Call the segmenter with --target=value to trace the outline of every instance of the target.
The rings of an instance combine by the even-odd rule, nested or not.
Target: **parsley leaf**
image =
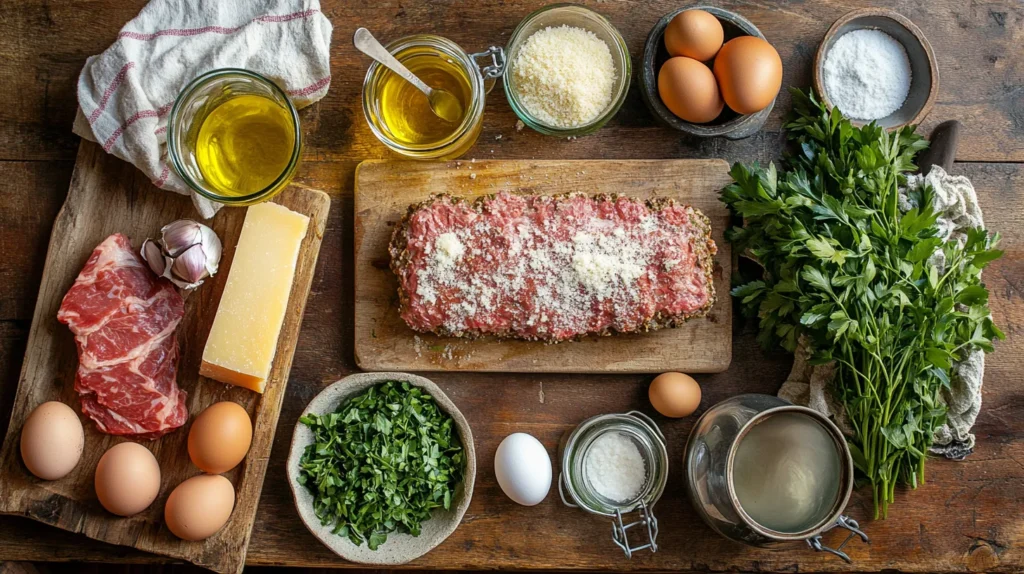
[[[763,277],[735,286],[732,291],[746,314],[760,319],[759,343],[793,350],[801,338],[811,343],[811,364],[836,364],[831,392],[842,404],[855,434],[849,441],[856,468],[873,486],[876,516],[885,515],[898,483],[915,487],[924,481],[924,462],[936,428],[944,423],[947,408],[941,392],[950,386],[953,365],[974,350],[992,351],[992,340],[1003,338],[988,309],[989,292],[979,276],[983,267],[1003,254],[995,248],[1000,238],[981,229],[969,230],[965,239],[944,241],[938,234],[931,187],[901,193],[917,153],[928,145],[910,126],[891,133],[873,123],[857,129],[836,109],[829,110],[810,93],[791,89],[794,109],[785,127],[794,151],[782,159],[782,167],[735,164],[730,172],[735,182],[724,189],[720,199],[743,218],[743,225],[726,231],[727,238],[764,267]]]
[[[450,509],[455,488],[464,477],[465,459],[463,449],[451,417],[442,412],[429,394],[408,382],[388,381],[376,385],[342,403],[334,413],[303,415],[299,420],[314,432],[314,442],[304,450],[297,480],[313,494],[315,515],[336,534],[348,537],[356,546],[365,542],[372,551],[386,541],[389,533],[399,531],[419,536],[422,522],[429,519],[435,508]]]

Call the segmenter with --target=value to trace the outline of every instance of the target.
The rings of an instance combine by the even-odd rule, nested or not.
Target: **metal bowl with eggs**
[[[735,38],[751,36],[768,41],[758,28],[745,18],[731,11],[714,6],[694,5],[681,8],[662,17],[652,29],[646,41],[641,65],[639,71],[642,97],[647,107],[660,123],[677,130],[700,137],[723,137],[734,140],[748,137],[760,130],[774,107],[775,97],[763,108],[753,113],[741,114],[726,106],[710,121],[699,123],[684,120],[670,110],[663,101],[659,91],[658,79],[661,68],[671,57],[665,46],[666,31],[672,21],[681,13],[692,10],[704,11],[715,17],[721,25],[724,35],[723,41],[727,43]]]

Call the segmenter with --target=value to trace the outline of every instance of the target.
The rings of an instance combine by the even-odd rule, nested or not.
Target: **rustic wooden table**
[[[955,171],[973,179],[990,228],[1003,233],[1006,255],[986,271],[995,317],[1008,336],[988,361],[977,451],[964,462],[930,461],[927,484],[913,492],[900,492],[887,521],[868,520],[870,494],[858,489],[848,510],[872,536],[872,545],[852,544],[854,569],[932,572],[973,570],[1019,572],[1024,568],[1024,255],[1024,67],[1024,5],[1018,0],[902,0],[888,3],[915,22],[930,40],[939,60],[941,90],[923,131],[948,118],[965,123]],[[684,498],[679,460],[693,419],[662,422],[673,464],[667,494],[658,505],[662,551],[626,560],[612,544],[607,522],[563,507],[554,492],[537,508],[518,507],[501,493],[489,464],[500,439],[511,432],[528,431],[553,450],[564,430],[593,414],[649,408],[646,397],[647,376],[432,374],[431,378],[460,406],[474,428],[481,465],[474,500],[462,526],[445,544],[412,565],[427,568],[845,571],[852,567],[799,546],[776,553],[726,543],[701,523]],[[301,408],[319,389],[356,369],[353,356],[353,172],[361,159],[389,157],[363,121],[358,95],[368,61],[349,45],[353,29],[364,24],[385,40],[416,32],[436,32],[473,51],[505,43],[515,25],[542,1],[370,2],[324,0],[323,9],[335,25],[329,95],[302,114],[306,145],[299,181],[328,191],[334,201],[249,550],[251,565],[345,565],[305,531],[294,511],[283,468],[289,438]],[[0,199],[0,433],[7,426],[52,223],[66,193],[79,140],[71,133],[77,75],[86,57],[103,51],[145,2],[117,0],[54,3],[46,0],[22,0],[0,3]],[[616,119],[595,135],[566,142],[515,128],[516,119],[498,88],[486,106],[483,136],[467,158],[724,158],[731,161],[772,160],[782,148],[781,118],[790,101],[782,95],[765,130],[742,142],[692,139],[656,126],[634,87]],[[719,1],[754,22],[777,47],[785,63],[784,85],[807,86],[816,45],[831,22],[847,11],[874,2],[765,2]],[[158,562],[160,557],[102,544],[24,519],[0,516],[0,560]],[[723,374],[698,377],[705,393],[702,408],[740,392],[774,392],[789,370],[790,356],[764,353],[754,343],[753,328],[736,319],[733,366]],[[680,2],[593,2],[621,30],[636,61],[650,26]]]

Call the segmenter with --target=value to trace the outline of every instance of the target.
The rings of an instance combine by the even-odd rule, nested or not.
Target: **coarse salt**
[[[845,115],[855,119],[869,121],[886,117],[901,108],[909,93],[912,76],[910,61],[903,45],[887,34],[877,29],[862,29],[849,32],[839,37],[828,51],[823,68],[825,90],[830,100]]]
[[[598,117],[610,104],[616,78],[614,62],[608,45],[591,31],[582,28],[563,25],[556,27],[548,27],[533,33],[525,42],[513,63],[513,75],[518,98],[529,113],[543,124],[560,128],[569,128],[584,125]]]
[[[586,472],[590,483],[596,492],[613,501],[622,502],[634,498],[644,485],[646,477],[645,463],[635,443],[627,436],[618,432],[608,432],[598,437],[587,451],[585,462]]]

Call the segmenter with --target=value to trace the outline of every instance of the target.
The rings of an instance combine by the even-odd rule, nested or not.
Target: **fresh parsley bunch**
[[[924,481],[924,462],[936,428],[944,424],[947,408],[940,392],[950,386],[951,366],[973,349],[992,350],[991,340],[1004,337],[991,319],[987,304],[989,292],[979,278],[982,268],[1003,253],[993,248],[999,240],[980,228],[969,231],[964,241],[944,241],[938,234],[930,186],[904,197],[902,211],[899,188],[906,186],[906,173],[915,169],[914,156],[928,145],[910,126],[890,133],[874,124],[856,128],[835,108],[831,112],[811,94],[793,89],[794,114],[785,127],[796,152],[784,157],[782,173],[774,167],[734,165],[731,174],[735,182],[724,189],[721,199],[743,218],[743,225],[729,230],[726,237],[764,266],[763,279],[742,283],[733,289],[746,314],[760,318],[759,341],[768,348],[777,344],[792,352],[804,336],[812,348],[812,364],[836,364],[832,393],[842,402],[855,435],[848,440],[856,467],[873,486],[876,517],[886,514],[897,484],[916,485]]]
[[[332,524],[334,533],[347,537],[357,546],[366,540],[371,551],[386,541],[389,533],[399,530],[419,536],[422,522],[429,519],[434,508],[450,509],[454,489],[464,476],[464,452],[451,417],[442,412],[429,394],[408,382],[388,381],[371,387],[361,394],[342,403],[336,412],[322,415],[306,414],[299,419],[313,431],[315,438],[301,457],[298,481],[313,493],[315,514],[325,525]]]

